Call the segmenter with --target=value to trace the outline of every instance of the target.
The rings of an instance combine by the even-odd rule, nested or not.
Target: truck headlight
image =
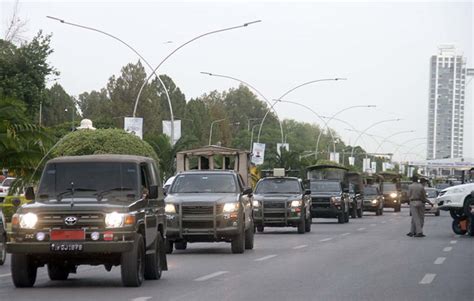
[[[399,195],[396,193],[392,193],[391,192],[390,197],[395,198]]]
[[[223,208],[223,212],[230,213],[228,212],[233,212],[237,211],[239,207],[239,203],[225,203],[224,207]]]
[[[302,205],[302,201],[300,200],[293,200],[291,203],[291,207],[300,207]]]
[[[170,214],[175,214],[176,212],[176,208],[174,204],[166,204],[165,209],[165,213]]]
[[[31,213],[21,214],[19,216],[19,224],[20,228],[29,229],[34,229],[35,225],[36,226],[38,219],[37,215],[33,213],[29,212]]]
[[[371,202],[372,204],[376,204],[377,203],[377,199],[373,199]]]
[[[341,197],[331,197],[330,201],[335,205],[340,205],[341,203]]]
[[[113,212],[111,213],[107,213],[105,217],[105,224],[106,228],[118,228],[122,227],[126,225],[133,225],[135,221],[135,217],[133,215],[129,214]]]
[[[252,204],[253,204],[253,207],[260,207],[260,202],[256,200],[254,200]]]

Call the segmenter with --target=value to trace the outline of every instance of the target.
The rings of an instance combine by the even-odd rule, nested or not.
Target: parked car
[[[27,199],[35,199],[34,203],[21,206],[12,219],[12,228],[11,241],[7,243],[7,250],[11,255],[11,276],[16,287],[32,287],[35,282],[38,268],[46,265],[50,280],[66,280],[71,272],[76,274],[77,266],[84,264],[101,265],[109,272],[113,266],[120,266],[123,286],[140,286],[144,279],[160,279],[163,270],[167,270],[166,255],[164,241],[166,230],[166,218],[164,212],[164,202],[157,164],[152,158],[124,155],[88,155],[56,158],[48,161],[42,174],[36,198],[31,186],[25,193]]]
[[[376,216],[383,215],[384,198],[383,195],[380,190],[378,185],[366,185],[364,188],[364,211],[376,212],[375,213]]]
[[[7,238],[6,221],[4,216],[1,210],[0,211],[0,265],[2,265],[5,263],[6,257],[6,248]]]
[[[3,202],[4,199],[8,194],[9,189],[16,178],[12,177],[8,177],[4,179],[0,185],[0,203]]]
[[[298,233],[303,234],[310,231],[312,222],[310,209],[311,207],[311,191],[303,189],[303,184],[300,179],[292,177],[268,177],[259,180],[255,188],[253,206],[253,217],[257,232],[263,232],[265,227],[285,227],[289,226],[297,228]]]
[[[243,253],[245,249],[253,249],[254,241],[254,226],[252,210],[253,197],[251,188],[245,186],[241,175],[233,170],[193,170],[178,173],[171,186],[166,197],[167,231],[167,252],[171,253],[174,247],[179,250],[187,249],[187,243],[202,242],[231,242],[231,253]]]

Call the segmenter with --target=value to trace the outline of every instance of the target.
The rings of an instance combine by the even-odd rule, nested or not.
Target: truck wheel
[[[468,197],[464,203],[463,209],[464,211],[464,215],[468,216],[474,216],[474,198],[472,197]]]
[[[248,228],[245,232],[245,249],[250,250],[252,250],[254,247],[254,226],[252,221],[251,227]]]
[[[361,208],[357,209],[357,216],[358,218],[362,218],[363,214],[363,210],[364,209]]]
[[[37,274],[37,266],[32,263],[30,257],[24,254],[11,254],[11,269],[12,279],[15,286],[19,288],[26,287],[32,287],[35,282]]]
[[[162,271],[161,254],[161,249],[162,251],[161,245],[163,242],[161,235],[159,232],[153,246],[155,250],[154,254],[149,254],[145,255],[145,264],[144,279],[149,280],[157,280],[161,278]]]
[[[122,284],[127,287],[139,287],[142,283],[144,279],[145,263],[145,251],[144,242],[143,238],[141,234],[137,234],[132,250],[122,253],[121,258],[121,272]]]
[[[173,242],[167,239],[165,239],[165,244],[166,254],[171,254],[173,251]]]
[[[461,229],[460,222],[462,218],[457,218],[453,220],[452,225],[452,229],[455,234],[460,235],[465,235],[467,232],[467,230],[465,230]]]
[[[349,214],[350,216],[349,212],[345,212],[344,215],[344,222],[347,223],[349,222]]]
[[[440,216],[440,210],[438,210],[435,212],[435,216]]]
[[[353,206],[352,208],[351,206],[350,212],[351,210],[350,215],[351,218],[356,218],[357,216],[357,210],[355,206]]]
[[[340,213],[337,218],[338,218],[338,223],[343,224],[345,221],[344,213]]]
[[[0,265],[3,265],[5,263],[6,259],[6,236],[1,236],[0,239]]]
[[[178,250],[186,250],[187,246],[187,242],[185,241],[178,241],[174,243],[175,249]]]
[[[67,279],[69,275],[69,270],[66,266],[58,264],[50,263],[48,263],[47,266],[48,275],[51,281],[52,280],[67,280]]]
[[[311,230],[312,220],[310,216],[306,221],[305,224],[305,232],[310,232]]]
[[[231,242],[231,249],[232,253],[236,254],[240,254],[244,252],[245,244],[245,236],[244,225],[244,221],[241,221],[242,226],[241,227],[241,231],[240,229],[239,234],[237,234]]]
[[[394,212],[400,212],[401,210],[401,205],[399,205],[394,208]]]
[[[383,215],[384,211],[384,210],[382,207],[380,210],[380,215]]]
[[[256,229],[258,233],[263,233],[264,231],[264,226],[262,225],[258,225],[257,224]]]
[[[299,223],[297,227],[297,230],[298,234],[303,234],[305,233],[306,225],[306,219],[304,218],[302,218]]]
[[[451,208],[449,211],[451,216],[453,219],[460,218],[464,215],[464,212],[462,208]]]

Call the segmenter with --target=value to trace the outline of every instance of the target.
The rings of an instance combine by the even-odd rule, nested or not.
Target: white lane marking
[[[334,238],[327,238],[319,240],[320,242],[324,242],[332,240]]]
[[[152,299],[152,297],[150,296],[146,297],[140,297],[132,299],[130,300],[133,301],[146,301],[150,299]]]
[[[419,284],[429,284],[433,281],[436,276],[436,274],[428,274],[430,273],[426,274],[425,275],[421,281],[420,280]]]
[[[278,255],[273,254],[271,255],[266,256],[253,260],[256,261],[264,261],[277,256]]]
[[[357,229],[358,231],[362,231],[366,229],[367,228],[361,228]]]
[[[443,250],[444,252],[448,252],[452,250],[452,247],[445,247]]]
[[[376,226],[376,224],[370,224],[370,226]]]
[[[352,233],[345,233],[341,234],[341,236],[347,236],[351,234]]]
[[[387,222],[385,221],[380,222],[383,224],[384,224]]]
[[[438,265],[443,264],[446,259],[445,257],[438,257],[434,262],[434,264]]]
[[[307,245],[301,245],[293,247],[293,249],[301,249],[307,247]]]
[[[456,240],[452,240],[451,242],[450,240],[450,244],[455,244],[458,242]]]
[[[194,279],[194,281],[205,281],[218,276],[228,273],[228,271],[219,271]]]
[[[9,274],[0,274],[0,278],[4,277],[8,277],[11,276],[11,273],[7,273]]]

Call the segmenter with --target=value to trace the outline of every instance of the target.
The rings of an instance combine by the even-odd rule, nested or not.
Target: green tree
[[[45,79],[50,75],[58,75],[58,73],[48,62],[48,57],[53,51],[50,45],[51,35],[45,35],[40,31],[31,41],[18,47],[7,41],[0,39],[0,97],[8,97],[23,101],[26,106],[26,116],[33,120],[37,120],[38,113],[40,104],[44,99]]]
[[[66,92],[60,84],[56,83],[50,88],[45,90],[45,95],[41,110],[42,112],[41,116],[42,122],[40,123],[46,126],[51,126],[58,125],[62,123],[69,122],[69,127],[71,127],[72,118],[72,114],[74,114],[74,120],[79,122],[80,116],[76,107],[76,103],[75,99],[66,93]]]

